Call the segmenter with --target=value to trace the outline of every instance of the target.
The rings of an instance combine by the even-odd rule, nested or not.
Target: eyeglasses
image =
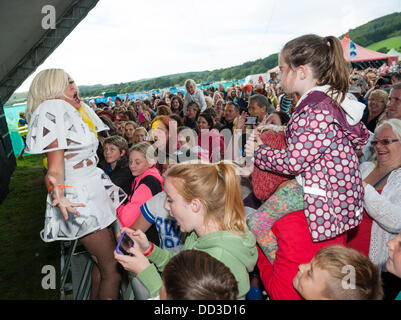
[[[379,144],[386,145],[388,145],[392,143],[397,142],[400,140],[398,139],[384,138],[386,139],[376,140],[371,141],[371,145],[374,147]]]
[[[369,102],[384,103],[384,101],[383,100],[369,99],[368,100]]]

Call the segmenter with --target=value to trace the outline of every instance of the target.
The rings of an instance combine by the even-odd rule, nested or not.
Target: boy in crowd
[[[98,166],[109,176],[113,183],[123,189],[125,193],[130,194],[131,189],[131,185],[133,178],[130,170],[128,164],[127,154],[128,146],[126,139],[119,135],[115,135],[109,137],[105,139],[103,144],[104,156],[105,159],[99,162]]]
[[[293,286],[305,300],[381,300],[383,297],[383,291],[380,271],[367,257],[353,249],[347,248],[343,246],[336,245],[323,248],[318,251],[310,263],[299,265],[299,270],[293,281]]]

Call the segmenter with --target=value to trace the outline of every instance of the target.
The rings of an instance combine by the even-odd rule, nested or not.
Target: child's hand
[[[247,112],[243,111],[240,116],[241,117],[237,118],[237,124],[236,129],[242,130],[245,126],[246,116],[247,118]]]
[[[258,128],[260,126],[261,127],[266,125],[268,117],[266,114],[263,119],[260,123],[259,125],[258,123]]]
[[[245,153],[246,157],[253,157],[254,155],[254,151],[263,143],[260,137],[261,134],[259,130],[255,129],[251,134],[251,135],[247,141],[245,148]]]
[[[141,251],[135,246],[133,247],[128,249],[128,252],[133,255],[131,256],[130,256],[119,254],[115,251],[114,252],[114,256],[117,261],[122,265],[125,270],[138,274],[139,273],[146,269],[150,264],[149,260],[145,257]]]
[[[133,234],[135,230],[125,227],[124,227],[122,228],[121,228],[119,233],[117,234],[117,238],[118,240],[121,236],[124,231],[129,236],[132,238],[133,238]]]
[[[140,229],[133,231],[130,235],[134,241],[135,243],[135,247],[141,251],[143,253],[147,252],[149,250],[150,246],[150,244],[146,236]]]

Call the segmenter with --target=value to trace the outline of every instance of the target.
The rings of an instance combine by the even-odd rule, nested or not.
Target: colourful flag
[[[355,43],[352,41],[350,41],[350,60],[356,59],[357,57],[357,49]]]

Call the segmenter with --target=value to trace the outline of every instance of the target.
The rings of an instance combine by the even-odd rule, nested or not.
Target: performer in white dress
[[[96,153],[98,145],[97,132],[108,129],[92,110],[80,101],[78,94],[78,89],[71,77],[61,69],[49,69],[40,72],[34,79],[30,87],[27,104],[27,113],[29,121],[29,129],[27,137],[27,152],[35,154],[46,153],[48,160],[48,171],[45,177],[45,183],[49,193],[47,197],[45,224],[44,228],[41,232],[41,238],[46,242],[58,240],[72,240],[79,239],[93,257],[96,263],[92,273],[91,299],[117,299],[118,295],[121,276],[118,270],[118,265],[113,256],[116,244],[115,237],[110,225],[116,220],[116,208],[126,199],[126,194],[118,187],[113,184],[109,178],[97,165],[98,159]]]

